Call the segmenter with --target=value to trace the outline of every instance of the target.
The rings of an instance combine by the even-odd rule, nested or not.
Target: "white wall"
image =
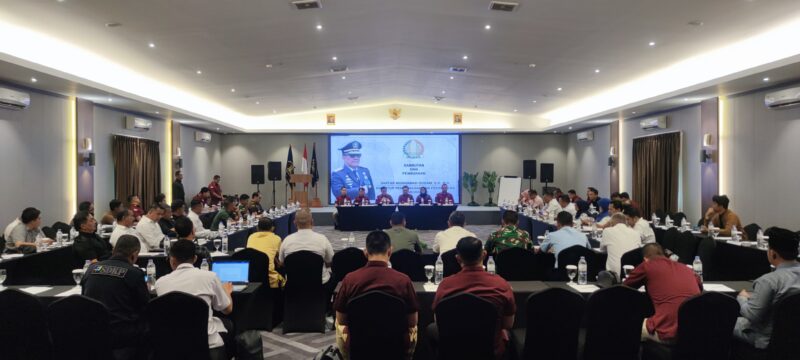
[[[629,184],[630,188],[621,188],[620,191],[626,191],[632,193],[632,157],[633,139],[645,136],[649,136],[671,132],[680,131],[682,135],[681,162],[682,181],[679,187],[679,211],[683,211],[692,222],[696,222],[702,215],[701,208],[701,200],[700,153],[702,142],[702,136],[700,128],[700,106],[697,105],[661,114],[668,116],[667,128],[655,130],[642,130],[639,124],[640,119],[628,120],[621,124],[624,128],[620,140],[620,146],[625,146],[627,156],[623,157],[621,166],[625,167],[621,172],[625,177],[624,184]]]
[[[0,146],[0,163],[3,171],[0,171],[0,183],[2,187],[0,194],[0,223],[3,227],[21,214],[24,208],[32,206],[42,210],[43,223],[48,226],[57,221],[69,221],[75,210],[71,209],[70,194],[65,176],[69,173],[66,158],[75,149],[67,149],[68,137],[68,122],[71,108],[69,99],[22,90],[31,94],[31,106],[23,111],[0,110],[0,132],[3,136]]]
[[[730,98],[725,103],[724,113],[728,118],[729,127],[725,130],[729,135],[729,139],[723,145],[727,155],[726,167],[722,169],[724,178],[721,188],[731,199],[731,207],[740,217],[743,224],[756,223],[763,227],[780,226],[796,231],[800,226],[796,209],[800,203],[800,193],[797,186],[800,181],[800,168],[795,157],[800,153],[800,107],[780,110],[769,110],[764,105],[763,101],[765,93],[777,90],[773,89]]]
[[[567,147],[566,152],[567,164],[567,185],[565,191],[574,188],[580,197],[585,198],[586,188],[595,187],[600,193],[600,197],[610,197],[610,170],[608,163],[610,144],[610,126],[606,125],[583,131],[594,131],[594,141],[577,142],[577,132],[567,134]]]
[[[195,141],[195,135],[196,129],[188,126],[180,126],[180,144],[183,161],[182,171],[184,176],[183,183],[186,196],[186,201],[190,201],[193,196],[204,186],[208,185],[215,174],[222,175],[222,158],[221,145],[223,136],[219,134],[212,134],[212,139],[210,143],[203,143]],[[248,170],[248,180],[249,178],[249,168]],[[226,191],[229,189],[222,187]]]

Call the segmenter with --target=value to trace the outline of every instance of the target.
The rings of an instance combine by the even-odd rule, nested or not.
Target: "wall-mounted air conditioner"
[[[6,88],[0,88],[0,108],[12,110],[22,110],[27,108],[30,104],[30,98],[29,94]]]
[[[766,107],[770,109],[774,109],[791,107],[800,105],[800,87],[795,87],[766,94],[764,99]]]
[[[580,142],[589,141],[593,141],[594,135],[593,131],[585,131],[577,133],[577,140]]]
[[[212,138],[212,134],[207,132],[197,131],[195,133],[195,141],[200,142],[206,143],[210,143]]]
[[[152,127],[152,121],[147,119],[134,117],[135,116],[125,116],[125,128],[130,130],[147,131]]]
[[[659,116],[661,117],[656,117],[644,119],[640,120],[640,125],[641,129],[646,130],[659,129],[663,129],[667,128],[667,116]]]

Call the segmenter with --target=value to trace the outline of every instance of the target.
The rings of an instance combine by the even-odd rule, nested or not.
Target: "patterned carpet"
[[[282,330],[279,325],[271,332],[262,332],[263,351],[265,359],[280,360],[311,360],[315,354],[325,347],[335,344],[335,331],[329,331],[323,334],[319,333],[298,333],[282,334]],[[314,230],[327,236],[332,243],[335,250],[341,250],[349,245],[341,239],[348,237],[349,233],[335,230],[330,226],[316,226]],[[482,240],[487,239],[490,233],[497,230],[498,226],[490,225],[467,225],[466,228],[474,233]],[[431,248],[435,235],[438,231],[432,230],[418,231],[421,240]],[[368,232],[353,232],[356,239],[355,246],[363,248]]]

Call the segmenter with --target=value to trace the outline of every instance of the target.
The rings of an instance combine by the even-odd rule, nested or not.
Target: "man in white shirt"
[[[21,222],[19,218],[15,218],[5,229],[3,235],[5,239],[9,238],[10,235],[13,229]]]
[[[137,231],[132,228],[135,218],[132,211],[124,209],[115,214],[115,217],[117,225],[112,232],[109,241],[112,246],[115,246],[120,237],[124,235],[131,235],[139,239],[141,248],[145,252],[147,248],[145,243]]]
[[[644,219],[642,218],[638,209],[630,205],[624,205],[622,211],[622,213],[626,215],[628,224],[640,234],[641,242],[642,245],[656,242],[655,234],[649,223]]]
[[[219,311],[226,315],[231,313],[233,309],[233,304],[231,295],[233,288],[231,283],[222,283],[215,273],[195,268],[193,264],[197,260],[195,243],[189,240],[178,240],[170,248],[169,262],[173,271],[169,274],[162,277],[156,282],[155,287],[156,294],[160,296],[173,291],[179,291],[199,297],[209,305],[208,316],[208,345],[211,350],[211,359],[227,359],[234,354],[235,345],[233,339],[231,320],[224,320],[213,316],[213,311]]]
[[[465,237],[478,237],[473,233],[465,229],[464,230],[465,222],[465,217],[463,213],[455,211],[448,217],[448,229],[437,233],[434,240],[433,251],[440,254],[455,249],[456,246],[459,240]]]
[[[560,211],[561,213],[561,207],[558,201],[556,200],[551,192],[546,192],[543,199],[544,201],[544,209],[547,214],[553,218],[555,218]]]
[[[322,270],[322,284],[329,284],[330,276],[331,272],[330,267],[334,253],[332,246],[330,242],[325,235],[313,231],[313,220],[309,211],[305,210],[296,211],[294,222],[298,231],[286,237],[281,244],[278,255],[278,262],[281,267],[286,258],[293,253],[301,251],[309,251],[320,255],[323,259],[325,265]]]
[[[601,229],[610,226],[614,226],[610,224],[611,217],[615,214],[619,213],[623,205],[620,200],[614,200],[609,203],[608,210],[608,216],[604,217],[604,218],[597,222],[597,227]]]
[[[619,276],[622,277],[621,266],[621,257],[629,251],[637,249],[641,246],[641,242],[639,233],[628,226],[626,216],[622,214],[618,213],[612,216],[608,226],[602,232],[602,240],[600,244],[601,249],[606,250],[607,254],[606,270],[613,271]]]
[[[571,202],[569,196],[565,194],[559,197],[558,202],[559,205],[561,209],[560,211],[565,211],[569,213],[573,216],[573,219],[575,217],[577,213],[577,209],[574,203]]]
[[[146,215],[142,217],[136,227],[136,229],[140,236],[143,240],[148,250],[154,250],[159,249],[161,241],[163,240],[165,236],[158,223],[164,211],[160,204],[152,204],[150,207]]]
[[[200,238],[213,239],[217,237],[218,233],[204,228],[202,221],[199,216],[202,214],[203,208],[204,205],[202,201],[194,199],[190,203],[190,210],[186,216],[192,221],[195,232],[195,237]]]

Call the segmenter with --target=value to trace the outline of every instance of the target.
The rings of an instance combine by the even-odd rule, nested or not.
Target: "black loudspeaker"
[[[526,179],[536,179],[537,175],[537,168],[536,170],[537,161],[535,160],[524,160],[523,163],[523,178]]]
[[[268,162],[268,180],[273,181],[280,181],[282,178],[282,163],[278,161],[279,162],[274,162],[270,161],[272,162]]]
[[[251,184],[265,184],[265,169],[264,165],[251,165]]]
[[[540,167],[540,182],[545,183],[552,183],[554,178],[554,164],[550,163],[542,163]]]

